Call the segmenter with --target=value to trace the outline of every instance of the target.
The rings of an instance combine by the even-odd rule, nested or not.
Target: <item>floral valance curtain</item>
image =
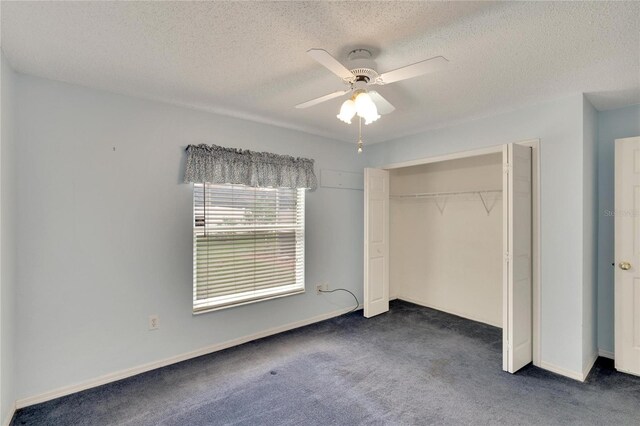
[[[187,150],[187,160],[184,181],[188,183],[241,184],[253,187],[296,188],[307,188],[313,190],[317,189],[317,182],[313,167],[315,160],[255,151],[228,148],[212,145],[188,145]]]

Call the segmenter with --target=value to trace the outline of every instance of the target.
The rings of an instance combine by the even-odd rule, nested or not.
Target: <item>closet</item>
[[[503,328],[503,369],[513,373],[531,361],[537,332],[533,320],[534,290],[534,265],[537,261],[537,233],[539,217],[537,213],[537,177],[538,158],[527,144],[509,144],[481,150],[413,161],[379,168],[365,168],[364,249],[364,315],[369,318],[388,311],[390,299],[396,298]]]
[[[502,155],[496,153],[485,155],[395,169],[389,172],[390,195],[389,216],[389,286],[390,299],[397,298],[502,328]]]

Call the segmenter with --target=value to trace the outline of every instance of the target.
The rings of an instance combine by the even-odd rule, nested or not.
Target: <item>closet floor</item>
[[[20,410],[13,421],[14,425],[233,425],[475,424],[536,424],[545,425],[568,424],[637,424],[640,417],[640,378],[617,373],[609,360],[600,359],[584,384],[529,365],[514,376],[501,371],[501,329],[405,302],[393,301],[388,313],[369,319],[363,318],[360,311],[174,365]]]

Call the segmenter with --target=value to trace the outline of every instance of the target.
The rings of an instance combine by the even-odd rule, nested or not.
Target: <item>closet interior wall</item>
[[[390,170],[390,298],[398,298],[499,327],[502,327],[502,268],[503,252],[502,168],[502,153],[490,154]],[[447,195],[437,193],[457,193]]]

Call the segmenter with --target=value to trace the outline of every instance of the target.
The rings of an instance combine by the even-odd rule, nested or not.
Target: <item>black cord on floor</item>
[[[346,313],[351,313],[355,311],[359,308],[359,302],[357,298],[354,293],[353,293],[349,290],[343,288],[339,288],[337,289],[336,289],[328,291],[322,290],[317,290],[321,293],[332,293],[338,291],[345,291],[351,294],[354,298],[356,302],[356,306],[351,310],[348,312]]]

